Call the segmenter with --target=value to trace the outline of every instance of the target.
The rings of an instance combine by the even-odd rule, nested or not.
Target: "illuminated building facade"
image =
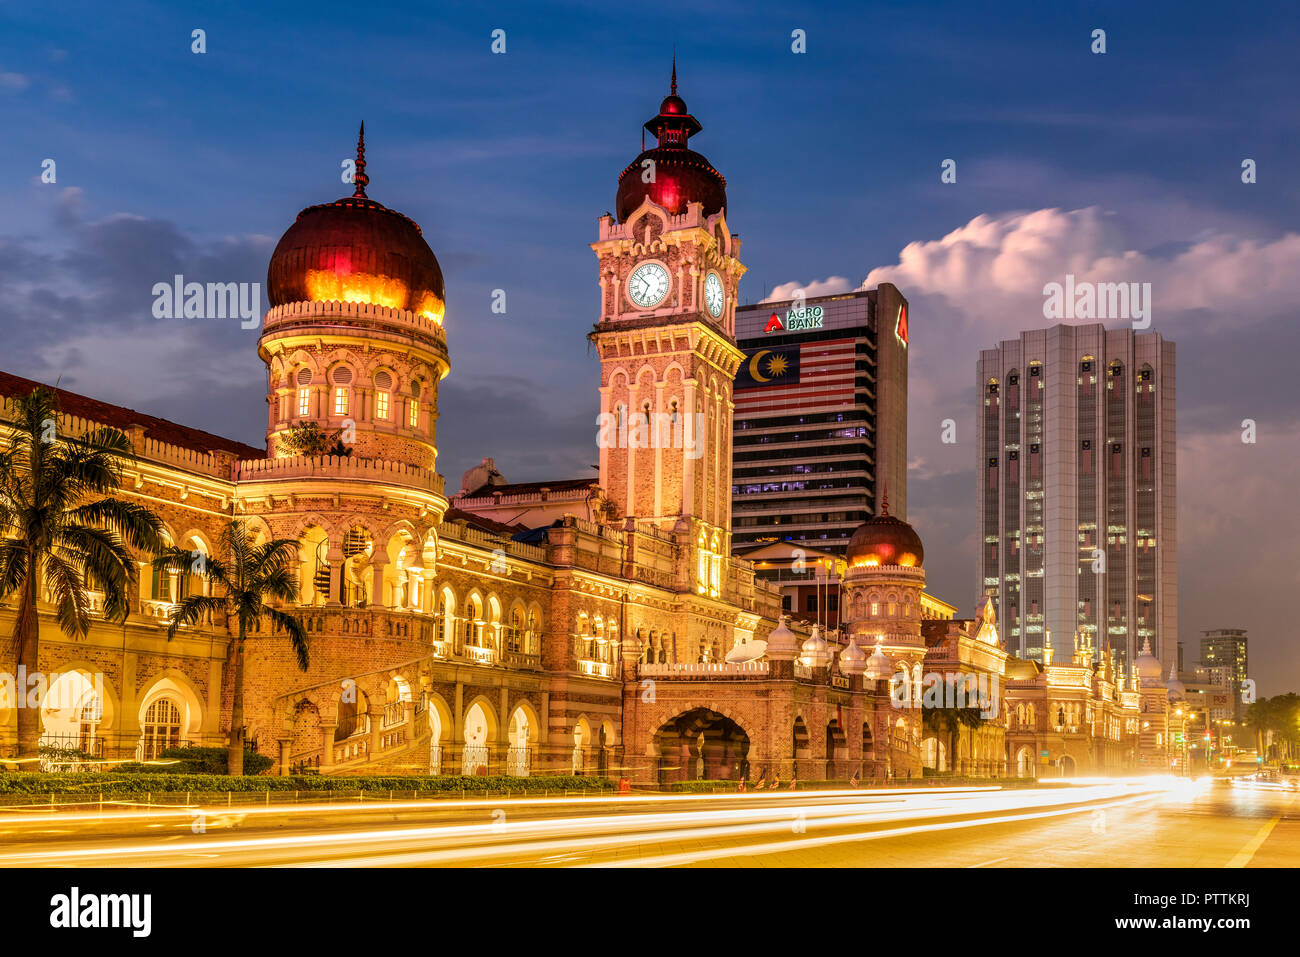
[[[878,513],[881,499],[887,492],[897,515],[906,518],[907,381],[908,305],[897,288],[885,282],[875,289],[794,301],[766,302],[736,309],[736,334],[744,356],[736,377],[732,491],[735,545],[741,551],[779,541],[842,554],[850,534],[867,518]]]
[[[298,541],[299,615],[309,636],[310,666],[300,671],[287,637],[259,623],[245,651],[245,737],[283,773],[596,773],[654,784],[689,778],[911,779],[949,754],[961,774],[1007,774],[1004,711],[970,735],[926,721],[919,691],[929,666],[992,676],[1007,665],[991,606],[974,622],[952,618],[952,607],[925,597],[924,548],[914,528],[886,508],[856,526],[844,549],[843,621],[835,631],[780,624],[780,591],[730,552],[733,384],[744,355],[734,335],[740,244],[728,225],[724,180],[687,142],[702,129],[675,90],[646,125],[657,139],[620,177],[616,217],[600,217],[596,242],[601,317],[589,336],[599,352],[600,479],[510,484],[488,458],[467,473],[450,501],[436,467],[440,383],[454,367],[447,337],[455,325],[437,259],[414,222],[371,199],[360,147],[355,195],[303,211],[279,243],[268,267],[270,300],[257,350],[268,372],[265,450],[62,390],[60,433],[77,436],[105,424],[129,434],[138,456],[125,464],[121,497],[156,510],[171,542],[210,555],[227,521],[241,519],[260,538]],[[47,703],[41,717],[46,746],[68,745],[90,762],[148,759],[176,744],[223,745],[230,731],[234,641],[225,620],[184,627],[168,642],[165,628],[179,597],[210,586],[195,575],[156,575],[144,554],[125,626],[96,619],[84,641],[65,638],[47,601],[40,601],[41,669],[75,685],[72,708]],[[346,454],[302,454],[293,443],[310,424],[345,443]],[[35,383],[1,376],[0,419],[12,420],[12,399]],[[13,753],[16,709],[0,705],[0,755]],[[13,629],[14,611],[0,606],[0,633]],[[897,676],[908,676],[912,693],[890,694]],[[635,172],[654,160],[653,183]]]
[[[1175,662],[1177,640],[1175,346],[1158,335],[1094,324],[1029,331],[980,354],[977,375],[980,404],[976,422],[980,592],[993,598],[1011,650],[1041,663],[1050,633],[1058,660],[1071,656],[1072,635],[1084,631],[1099,656],[1113,649],[1122,663],[1131,664],[1148,638],[1160,662]]]

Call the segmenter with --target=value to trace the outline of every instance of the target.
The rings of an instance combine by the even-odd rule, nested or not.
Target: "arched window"
[[[334,369],[331,374],[331,380],[333,387],[333,413],[336,417],[347,415],[349,410],[349,387],[353,381],[353,373],[349,368],[341,366]]]
[[[181,710],[171,698],[161,697],[151,703],[146,711],[143,724],[143,741],[144,759],[149,760],[157,758],[162,751],[179,745],[182,725]]]
[[[390,416],[390,400],[394,382],[391,373],[381,369],[375,373],[373,380],[375,388],[375,418],[379,420],[388,420]]]
[[[298,417],[305,417],[310,415],[310,386],[314,377],[311,369],[304,367],[299,369],[296,376]]]

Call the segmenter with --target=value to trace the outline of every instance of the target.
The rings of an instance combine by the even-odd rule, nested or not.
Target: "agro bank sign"
[[[763,331],[768,334],[777,331],[799,331],[823,328],[824,309],[818,305],[801,309],[793,309],[788,311],[784,321],[774,311]]]

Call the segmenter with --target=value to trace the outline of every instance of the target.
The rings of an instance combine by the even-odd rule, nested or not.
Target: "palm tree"
[[[153,562],[160,571],[179,574],[194,573],[220,589],[222,594],[188,595],[177,603],[167,631],[170,640],[181,625],[191,625],[219,613],[238,622],[238,637],[231,650],[234,678],[228,758],[228,773],[235,776],[243,773],[244,650],[249,631],[258,631],[262,618],[269,618],[274,630],[282,630],[288,635],[301,671],[308,669],[309,660],[305,628],[298,617],[266,603],[268,599],[286,603],[298,601],[299,583],[294,567],[298,561],[298,541],[280,538],[258,545],[245,522],[232,519],[222,531],[218,544],[222,559],[174,546]]]
[[[117,429],[102,427],[79,437],[57,436],[58,402],[55,391],[41,385],[28,396],[15,398],[15,423],[9,430],[7,449],[0,454],[0,599],[18,594],[18,615],[11,639],[17,666],[32,675],[39,670],[39,624],[36,606],[42,583],[54,601],[60,630],[69,637],[84,638],[90,626],[90,590],[103,592],[103,617],[124,623],[130,611],[130,589],[137,576],[130,548],[154,554],[163,546],[161,520],[145,507],[110,497],[119,489],[123,462],[134,459],[130,439]],[[17,717],[19,758],[32,758],[38,754],[39,710],[20,706]]]

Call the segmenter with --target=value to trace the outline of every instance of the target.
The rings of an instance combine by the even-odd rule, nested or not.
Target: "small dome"
[[[865,676],[868,680],[887,680],[892,677],[894,670],[893,662],[888,656],[884,654],[879,640],[873,655],[867,660]]]
[[[921,539],[910,524],[888,514],[887,496],[883,501],[881,513],[864,522],[850,537],[845,553],[850,567],[886,565],[891,566],[919,567],[923,565],[924,551]]]
[[[687,115],[688,111],[683,99],[675,94],[669,94],[661,103],[659,110],[659,115]]]
[[[867,657],[858,645],[855,639],[850,636],[846,647],[839,654],[839,670],[846,675],[858,675],[864,672],[867,662]]]
[[[767,649],[767,642],[762,640],[749,637],[738,641],[726,655],[724,660],[728,663],[744,663],[762,658]]]
[[[827,642],[820,634],[819,626],[814,625],[810,637],[802,643],[801,652],[802,659],[810,667],[817,668],[828,667],[833,655]]]
[[[1159,679],[1163,677],[1161,664],[1151,653],[1149,638],[1144,638],[1144,643],[1140,655],[1134,660],[1134,666],[1138,679]]]
[[[369,179],[365,172],[363,128],[356,163],[354,195],[304,209],[282,237],[272,255],[268,269],[267,292],[271,307],[302,301],[333,301],[365,303],[413,311],[441,324],[444,317],[445,287],[440,265],[415,221],[365,196]]]
[[[1171,665],[1168,681],[1166,687],[1171,697],[1180,697],[1184,695],[1186,691],[1185,686],[1178,677],[1176,666]]]
[[[777,626],[770,632],[766,641],[766,656],[772,660],[793,660],[799,653],[800,647],[796,637],[787,626],[785,616],[781,616]]]

